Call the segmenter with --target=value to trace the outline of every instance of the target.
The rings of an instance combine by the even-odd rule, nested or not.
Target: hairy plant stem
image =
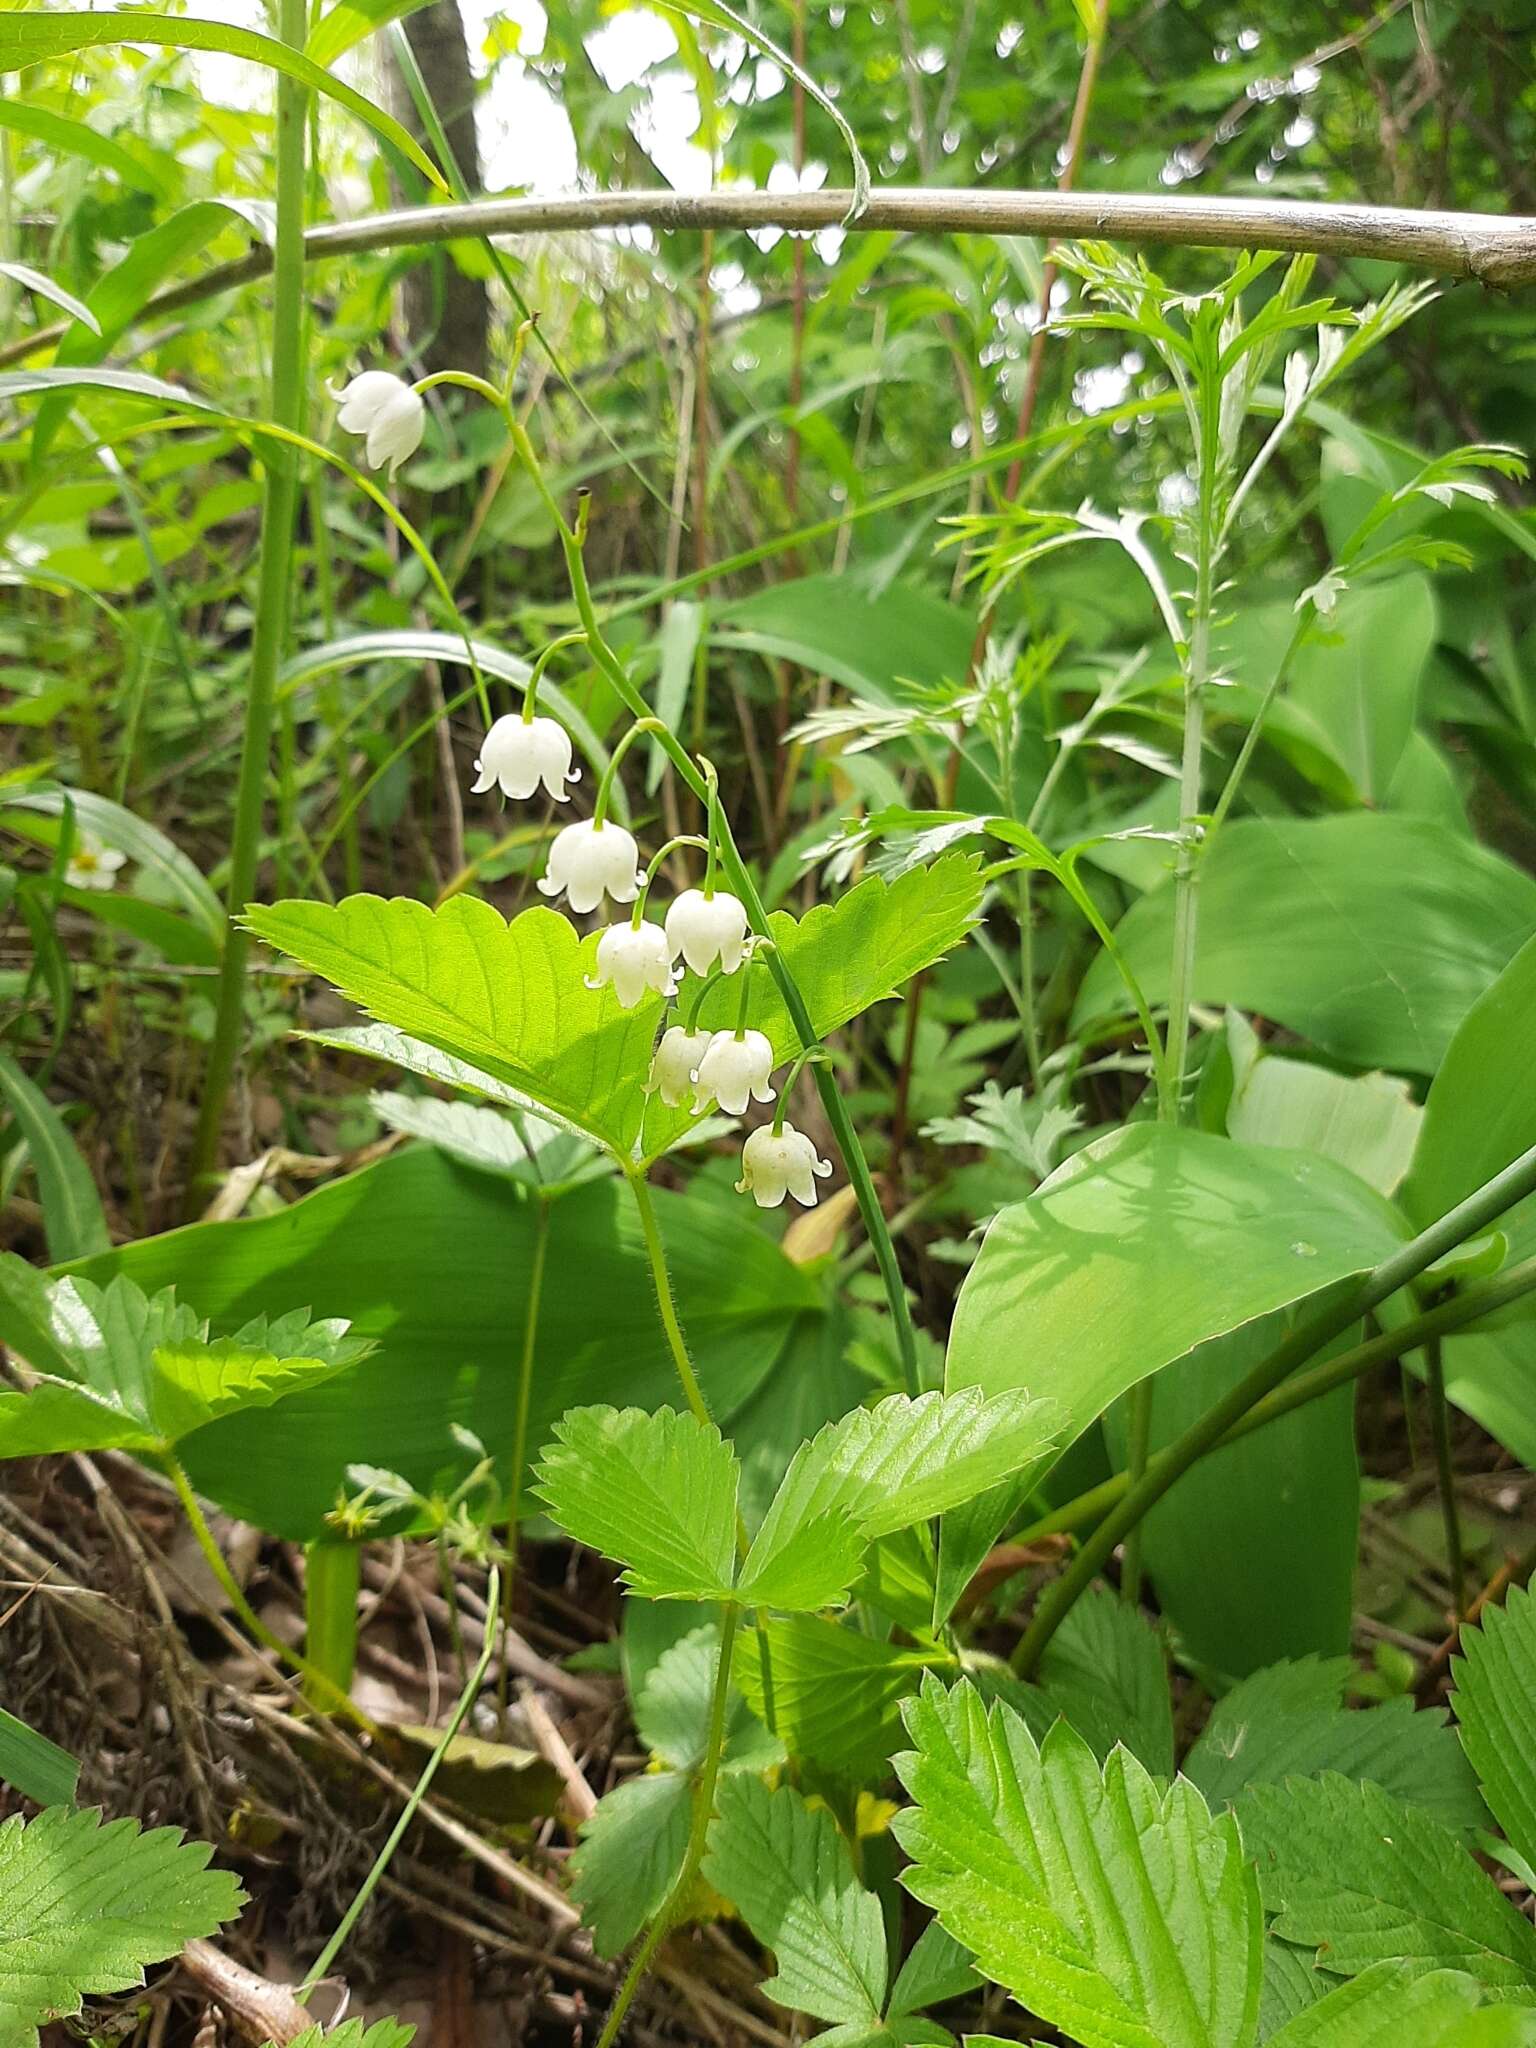
[[[624,1170],[636,1204],[656,1296],[660,1318],[687,1405],[696,1420],[709,1429],[715,1424],[696,1374],[676,1311],[666,1253],[644,1170],[628,1164]]]
[[[207,1177],[216,1160],[228,1096],[242,1047],[249,935],[235,922],[253,895],[259,859],[278,673],[290,614],[292,548],[299,489],[297,450],[276,438],[264,450],[266,474],[259,544],[260,567],[226,899],[228,917],[221,960],[215,1023],[187,1171],[185,1209],[189,1217],[197,1212]],[[303,422],[304,221],[308,89],[284,74],[278,80],[270,424],[289,433],[300,433]],[[302,52],[307,30],[306,0],[279,0],[278,37],[293,50]]]
[[[1452,1593],[1453,1618],[1459,1622],[1465,1615],[1466,1590],[1465,1555],[1456,1490],[1442,1352],[1442,1339],[1437,1334],[1426,1340],[1423,1353],[1439,1491],[1446,1544],[1447,1567]]]
[[[184,1467],[172,1453],[164,1455],[165,1468],[200,1549],[229,1605],[254,1639],[280,1662],[290,1666],[304,1682],[305,1695],[312,1703],[346,1716],[368,1735],[378,1735],[378,1728],[324,1670],[280,1639],[257,1615],[231,1572],[212,1533]]]
[[[528,1292],[519,1362],[507,1510],[507,1558],[501,1589],[501,1619],[504,1636],[511,1633],[518,1558],[518,1534],[523,1478],[527,1460],[527,1442],[538,1327],[550,1225],[550,1198],[541,1191],[535,1197],[534,1239],[528,1270]],[[498,1683],[498,1714],[504,1727],[508,1705],[509,1662],[503,1657]]]
[[[466,1681],[452,1713],[384,1845],[337,1928],[310,1969],[296,1995],[303,2003],[322,1981],[357,1922],[397,1850],[480,1689],[496,1647],[495,1631],[487,1629],[480,1657]],[[496,1567],[492,1567],[487,1588],[487,1612],[495,1612],[499,1603]]]
[[[867,1236],[873,1246],[895,1332],[904,1381],[912,1396],[920,1391],[915,1331],[894,1247],[877,1190],[855,1127],[828,1067],[816,1067],[816,1085],[822,1108],[844,1161]],[[583,553],[587,500],[574,527],[564,517],[548,485],[528,432],[509,410],[504,414],[517,452],[558,533],[579,618],[592,657],[636,719],[652,719],[650,709],[604,636],[587,578]],[[767,910],[721,810],[717,809],[719,856],[728,884],[746,909],[750,926],[759,936],[772,938]],[[776,945],[765,950],[766,961],[804,1050],[821,1043],[800,990]],[[662,727],[656,737],[684,783],[700,803],[709,805],[708,779],[675,734]]]
[[[637,1991],[663,1941],[682,1911],[703,1859],[723,1748],[733,1650],[740,1610],[731,1603],[722,1609],[719,1655],[715,1675],[705,1747],[684,1861],[667,1899],[654,1918],[629,1969],[597,2043],[597,2048],[612,2048]]]
[[[1531,1148],[1328,1304],[1307,1317],[1274,1350],[1150,1464],[1138,1480],[1128,1482],[1123,1495],[1083,1545],[1064,1574],[1046,1592],[1014,1656],[1015,1669],[1028,1676],[1064,1618],[1116,1548],[1195,1461],[1220,1444],[1231,1429],[1293,1373],[1306,1360],[1464,1241],[1484,1230],[1516,1202],[1536,1190],[1536,1147]]]

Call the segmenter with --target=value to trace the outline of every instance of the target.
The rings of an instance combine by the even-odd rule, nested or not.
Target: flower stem
[[[915,1330],[891,1235],[863,1148],[834,1079],[825,1068],[817,1068],[817,1086],[822,1108],[845,1164],[867,1236],[873,1246],[895,1332],[904,1381],[914,1397],[920,1390]],[[603,635],[585,570],[582,545],[585,528],[585,510],[574,527],[565,520],[547,482],[527,430],[513,416],[508,423],[519,457],[558,532],[577,611],[594,660],[627,707],[641,719],[651,718],[644,699]],[[717,804],[719,859],[729,886],[744,905],[752,931],[771,939],[768,912]],[[802,994],[778,948],[768,954],[768,964],[802,1046],[820,1043]],[[708,803],[709,782],[686,749],[664,726],[657,736],[680,778],[698,800]]]
[[[1452,1592],[1453,1614],[1457,1622],[1464,1618],[1466,1594],[1464,1548],[1456,1492],[1441,1339],[1437,1334],[1426,1341],[1423,1354],[1447,1555],[1447,1566]]]
[[[255,1640],[280,1661],[296,1671],[304,1681],[306,1695],[313,1703],[348,1716],[366,1733],[377,1736],[378,1728],[324,1670],[284,1642],[260,1619],[234,1578],[216,1542],[184,1467],[173,1453],[164,1453],[164,1465],[199,1547],[231,1609]]]
[[[361,1915],[400,1844],[483,1683],[496,1645],[495,1632],[488,1629],[479,1659],[464,1686],[453,1711],[383,1847],[330,1940],[309,1970],[297,1995],[302,2003],[323,1979]],[[493,1565],[487,1587],[487,1612],[495,1612],[499,1601],[496,1571]]]
[[[599,830],[604,825],[612,787],[619,767],[625,754],[643,733],[666,733],[670,737],[669,729],[658,719],[647,715],[638,718],[620,738],[613,750],[598,787],[592,822]]]
[[[298,497],[298,455],[292,446],[275,439],[264,450],[265,481],[258,553],[260,568],[226,896],[227,914],[213,1034],[187,1170],[185,1206],[189,1217],[195,1214],[217,1155],[227,1101],[243,1039],[249,935],[235,923],[253,894],[259,858],[278,674],[286,635],[291,594],[291,557]],[[303,423],[303,373],[305,153],[308,91],[285,73],[278,79],[270,422],[297,434]],[[307,0],[279,0],[278,39],[301,53],[307,32]]]
[[[1126,1491],[1043,1598],[1016,1655],[1016,1669],[1028,1677],[1063,1619],[1115,1549],[1195,1461],[1217,1445],[1238,1422],[1315,1353],[1461,1243],[1485,1229],[1515,1203],[1536,1190],[1536,1149],[1535,1145],[1371,1271],[1300,1323],[1275,1349],[1166,1449]]]
[[[511,1633],[518,1558],[518,1528],[523,1480],[527,1459],[527,1443],[539,1319],[550,1226],[550,1198],[541,1192],[534,1197],[536,1207],[533,1244],[528,1269],[528,1290],[519,1363],[507,1509],[507,1562],[501,1589],[501,1623],[504,1637]],[[506,1715],[509,1663],[504,1655],[498,1686],[498,1706],[503,1723]]]
[[[635,1995],[655,1955],[685,1903],[704,1856],[723,1748],[733,1650],[740,1610],[731,1603],[722,1609],[719,1653],[712,1694],[706,1744],[684,1859],[666,1901],[654,1918],[630,1968],[597,2043],[597,2048],[612,2048]]]
[[[627,1163],[624,1169],[638,1212],[662,1324],[689,1410],[703,1426],[714,1428],[713,1418],[701,1388],[676,1311],[665,1250],[644,1171]]]

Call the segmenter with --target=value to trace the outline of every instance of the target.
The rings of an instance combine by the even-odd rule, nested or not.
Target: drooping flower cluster
[[[630,919],[608,925],[599,935],[589,989],[611,987],[622,1009],[633,1009],[650,990],[670,1001],[677,995],[683,964],[697,978],[734,975],[746,966],[752,950],[747,911],[737,896],[706,881],[677,895],[659,924],[643,915],[649,882],[633,834],[604,815],[611,765],[593,818],[564,826],[551,843],[539,891],[582,915],[613,905],[634,905]],[[647,1086],[670,1109],[690,1103],[697,1116],[715,1107],[731,1116],[742,1116],[751,1101],[772,1102],[773,1046],[765,1034],[756,1029],[705,1030],[693,1022],[668,1026],[656,1049]],[[574,779],[569,738],[554,719],[513,715],[495,721],[476,760],[476,794],[498,785],[507,796],[528,798],[540,783],[559,802]],[[831,1163],[818,1158],[811,1141],[782,1119],[782,1104],[774,1123],[750,1134],[743,1148],[740,1192],[751,1192],[761,1207],[780,1206],[788,1193],[807,1206],[816,1201],[815,1179],[831,1174]]]

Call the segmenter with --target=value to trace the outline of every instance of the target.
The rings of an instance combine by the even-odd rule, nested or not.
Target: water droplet
[[[1290,1248],[1293,1255],[1303,1258],[1309,1258],[1317,1255],[1317,1247],[1307,1241],[1299,1240],[1292,1244]]]

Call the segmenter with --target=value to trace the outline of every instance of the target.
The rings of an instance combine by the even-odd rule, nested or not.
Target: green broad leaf
[[[811,1808],[792,1786],[769,1789],[760,1778],[738,1775],[720,1784],[703,1870],[707,1881],[735,1906],[759,1942],[773,1953],[778,1971],[761,1988],[776,2003],[834,2024],[879,2025],[887,1984],[886,1934],[879,1899],[859,1883],[845,1839],[829,1811]]]
[[[210,1343],[197,1316],[168,1289],[150,1298],[121,1276],[104,1289],[83,1278],[40,1281],[21,1260],[6,1254],[0,1262],[0,1327],[25,1341],[35,1331],[45,1339],[42,1354],[27,1360],[43,1376],[25,1392],[0,1394],[0,1454],[7,1458],[83,1449],[119,1448],[164,1456],[222,1415],[269,1407],[296,1389],[343,1371],[366,1354],[368,1345],[348,1338],[344,1323],[309,1323],[302,1314],[258,1323],[230,1338]],[[268,1347],[274,1336],[284,1348],[279,1354]]]
[[[1268,2048],[1503,2048],[1522,2048],[1536,2040],[1536,2014],[1508,2007],[1486,2007],[1478,1981],[1462,1972],[1439,1970],[1421,1973],[1411,1964],[1388,1961],[1337,1987],[1269,2037]]]
[[[831,1774],[870,1783],[887,1776],[891,1753],[900,1741],[899,1703],[915,1689],[928,1662],[922,1653],[898,1647],[819,1616],[803,1615],[771,1620],[762,1632],[742,1630],[737,1639],[733,1675],[754,1714],[777,1731],[792,1757],[810,1761]]]
[[[125,855],[142,874],[152,876],[164,893],[212,943],[216,954],[222,947],[225,929],[225,912],[219,897],[192,860],[159,829],[112,800],[91,791],[58,785],[31,788],[5,795],[4,808],[8,825],[50,845],[57,843],[66,810],[72,815],[76,830]],[[179,400],[185,395],[165,386]]]
[[[1232,1332],[1238,1332],[1376,1265],[1400,1245],[1404,1227],[1393,1210],[1354,1176],[1326,1160],[1155,1124],[1126,1127],[1084,1148],[1028,1198],[999,1212],[959,1293],[946,1357],[945,1388],[978,1387],[991,1396],[1022,1387],[1051,1403],[1059,1450],[1065,1450],[1132,1385]],[[1014,1494],[1004,1489],[944,1528],[939,1610],[947,1611],[1014,1507]],[[1270,1489],[1288,1488],[1294,1521],[1298,1474],[1270,1469]],[[1347,1411],[1329,1418],[1346,1457],[1353,1458]],[[1304,1641],[1270,1649],[1270,1656],[1318,1646]],[[1266,1559],[1241,1556],[1226,1561],[1261,1569]],[[1333,1485],[1332,1465],[1319,1475]]]
[[[67,57],[84,48],[145,44],[154,47],[215,51],[245,59],[286,74],[314,92],[330,97],[408,158],[439,191],[448,192],[444,179],[408,131],[352,88],[310,60],[271,37],[219,22],[170,16],[148,9],[119,9],[103,14],[18,8],[7,13],[0,25],[0,71],[20,71],[40,61]]]
[[[1420,1227],[1442,1214],[1536,1142],[1536,939],[1531,939],[1467,1013],[1428,1092],[1421,1138],[1401,1199],[1410,1220]],[[1507,1311],[1502,1328],[1486,1324],[1447,1339],[1443,1348],[1447,1393],[1526,1464],[1536,1459],[1536,1326],[1527,1303]],[[1536,1254],[1536,1200],[1528,1198],[1500,1218],[1511,1265]]]
[[[59,1259],[86,1257],[110,1248],[110,1237],[101,1203],[91,1175],[58,1110],[8,1054],[0,1053],[0,1091],[26,1144],[39,1195],[50,1255]]]
[[[1344,1688],[1355,1672],[1351,1658],[1310,1658],[1273,1665],[1252,1674],[1217,1701],[1204,1729],[1180,1767],[1213,1807],[1238,1803],[1248,1786],[1328,1773],[1373,1782],[1395,1797],[1431,1813],[1449,1828],[1472,1831],[1485,1824],[1482,1803],[1469,1765],[1443,1711],[1417,1708],[1406,1698],[1359,1710],[1344,1709]]]
[[[890,1396],[871,1409],[857,1409],[823,1429],[796,1453],[759,1529],[746,1569],[749,1575],[818,1518],[844,1514],[873,1540],[937,1516],[1041,1461],[1052,1441],[1049,1406],[1016,1389],[987,1400],[977,1388],[967,1388],[950,1395]]]
[[[1421,1968],[1462,1969],[1505,2000],[1536,2003],[1536,1930],[1519,1914],[1456,1838],[1433,1818],[1372,1785],[1329,1775],[1250,1787],[1241,1801],[1241,1824],[1250,1854],[1255,1856],[1266,1909],[1280,1938],[1316,1949],[1320,1969],[1354,1977],[1379,1962],[1403,1958]]]
[[[129,1818],[103,1824],[99,1811],[49,1807],[28,1823],[16,1815],[0,1823],[0,2036],[10,2048],[36,2048],[38,2026],[79,2013],[84,1996],[114,1993],[143,1984],[145,1966],[176,1954],[190,1939],[206,1937],[239,1912],[245,1897],[233,1873],[207,1869],[212,1850],[169,1827],[145,1832]]]
[[[1259,2040],[1266,2043],[1285,2026],[1338,1987],[1338,1979],[1322,1975],[1315,1966],[1314,1952],[1283,1942],[1272,1934],[1265,1941],[1260,2005]]]
[[[616,1560],[630,1589],[649,1598],[727,1600],[733,1597],[738,1469],[734,1453],[716,1430],[666,1407],[656,1412],[602,1406],[572,1410],[561,1419],[536,1471],[536,1491],[554,1520],[571,1538]]]
[[[375,1091],[369,1098],[370,1106],[387,1127],[438,1147],[466,1166],[505,1175],[529,1188],[566,1187],[611,1169],[611,1163],[588,1141],[565,1132],[529,1111],[508,1116],[493,1108],[423,1095],[408,1096],[394,1091]]]
[[[857,1523],[839,1506],[811,1514],[778,1533],[766,1547],[759,1538],[753,1545],[743,1565],[736,1596],[745,1606],[791,1612],[810,1612],[845,1605],[851,1589],[864,1572],[868,1543]]]
[[[906,1712],[914,1749],[898,1758],[898,1770],[915,1804],[893,1826],[912,1863],[902,1880],[975,1955],[983,1973],[1007,1987],[1033,2014],[1090,2048],[1251,2048],[1257,2025],[1263,1933],[1258,1886],[1232,1817],[1211,1815],[1196,1789],[1181,1780],[1164,1789],[1122,1748],[1101,1769],[1085,1741],[1062,1722],[1037,1746],[1020,1718],[1000,1703],[989,1712],[972,1685],[946,1690],[931,1677]]]
[[[1075,1603],[1040,1660],[1039,1688],[1052,1715],[1059,1714],[1085,1739],[1100,1762],[1105,1762],[1118,1742],[1124,1745],[1154,1777],[1172,1778],[1174,1767],[1174,1738],[1167,1666],[1160,1637],[1141,1613],[1106,1588],[1094,1588]]]
[[[1528,1863],[1536,1858],[1536,1753],[1531,1734],[1533,1704],[1536,1700],[1536,1598],[1528,1587],[1512,1589],[1504,1605],[1486,1608],[1477,1627],[1461,1630],[1459,1657],[1452,1660],[1454,1710],[1465,1752],[1481,1783],[1483,1795],[1509,1842]]]
[[[28,1799],[41,1806],[70,1806],[74,1804],[81,1765],[74,1757],[4,1708],[0,1708],[0,1778]]]
[[[521,1103],[627,1156],[638,1134],[648,1099],[643,1093],[663,1002],[650,993],[631,1011],[621,1010],[611,988],[588,989],[585,978],[594,970],[597,934],[581,940],[567,917],[538,905],[510,922],[484,901],[459,894],[437,911],[411,899],[361,895],[333,905],[301,900],[249,908],[246,921],[254,933],[326,979],[379,1020],[496,1080]]]
[[[1196,1003],[1233,1006],[1265,1016],[1348,1064],[1418,1075],[1435,1074],[1460,1021],[1513,957],[1536,923],[1536,883],[1503,858],[1439,824],[1386,813],[1358,811],[1314,819],[1246,819],[1223,827],[1204,866],[1193,996]],[[1167,881],[1138,901],[1117,929],[1119,947],[1153,1007],[1167,999],[1173,908],[1173,885]],[[1078,1029],[1126,1012],[1123,987],[1111,961],[1101,955],[1083,981],[1073,1018]]]
[[[871,875],[831,903],[817,905],[802,920],[778,910],[769,917],[770,932],[807,1005],[817,1037],[822,1038],[896,992],[916,974],[933,965],[965,937],[977,920],[983,891],[980,856],[955,851],[890,881]],[[747,1022],[768,1036],[780,1061],[800,1050],[800,1041],[769,973],[759,970],[753,977]],[[699,1011],[701,1022],[711,1028],[734,1028],[738,1012],[738,990],[723,982],[706,994]],[[647,1124],[646,1148],[655,1150],[655,1133]]]
[[[662,1907],[676,1883],[684,1863],[691,1821],[692,1779],[684,1773],[669,1771],[629,1779],[606,1794],[581,1829],[581,1840],[570,1861],[571,1893],[599,1955],[610,1958],[621,1954]]]
[[[333,4],[318,12],[306,44],[306,53],[314,62],[328,68],[350,49],[379,28],[415,12],[425,0],[333,0]]]
[[[710,1622],[692,1630],[660,1656],[641,1684],[634,1702],[635,1729],[652,1753],[675,1770],[692,1771],[703,1761],[719,1647],[719,1626]],[[757,1720],[734,1685],[728,1694],[725,1737],[720,1769],[764,1772],[784,1760],[784,1744]]]
[[[486,903],[459,895],[435,912],[412,900],[358,896],[335,905],[295,901],[251,907],[246,921],[257,935],[326,978],[380,1021],[499,1083],[509,1096],[627,1155],[641,1134],[647,1157],[659,1157],[692,1122],[688,1110],[670,1111],[643,1092],[663,1003],[651,993],[625,1013],[610,990],[584,986],[595,959],[596,934],[581,941],[567,918],[539,906],[508,922]],[[962,939],[974,920],[980,900],[979,860],[955,854],[889,884],[876,876],[800,921],[781,911],[769,920],[776,945],[804,995],[818,1036],[824,1036],[894,991]],[[767,1033],[781,1062],[799,1049],[799,1041],[768,974],[759,973],[750,992],[748,1024]],[[721,986],[706,996],[699,1015],[707,1027],[736,1025],[740,990]]]
[[[349,1315],[355,1335],[378,1344],[365,1371],[332,1377],[258,1414],[226,1416],[187,1442],[184,1462],[201,1495],[272,1532],[303,1542],[322,1535],[351,1463],[380,1465],[426,1493],[463,1478],[464,1453],[453,1431],[466,1428],[504,1459],[517,1425],[516,1336],[525,1329],[537,1224],[534,1205],[499,1177],[465,1169],[434,1148],[417,1145],[333,1182],[273,1215],[193,1226],[119,1248],[82,1269],[100,1285],[121,1271],[149,1294],[170,1286],[223,1336],[303,1302],[320,1315]],[[676,1369],[659,1323],[641,1228],[628,1189],[611,1177],[592,1181],[551,1204],[527,1440],[531,1459],[567,1409],[609,1401],[655,1407],[677,1399]],[[766,1381],[793,1325],[820,1321],[824,1289],[757,1227],[749,1205],[657,1188],[653,1199],[684,1324],[710,1408],[728,1422]],[[36,1319],[13,1340],[31,1365],[59,1370],[29,1345]],[[10,1341],[11,1302],[0,1291],[0,1338]],[[816,1369],[810,1355],[788,1365],[793,1376]]]
[[[927,686],[961,682],[970,671],[975,622],[968,612],[911,584],[897,582],[873,599],[862,595],[845,576],[815,575],[771,585],[715,612],[711,641],[779,658],[838,682],[862,698],[887,706],[912,699],[911,684]]]
[[[1225,1123],[1230,1136],[1243,1144],[1276,1146],[1317,1154],[1349,1169],[1384,1196],[1395,1193],[1413,1160],[1423,1114],[1402,1079],[1380,1073],[1349,1077],[1304,1061],[1267,1054],[1254,1060],[1234,1088]]]

